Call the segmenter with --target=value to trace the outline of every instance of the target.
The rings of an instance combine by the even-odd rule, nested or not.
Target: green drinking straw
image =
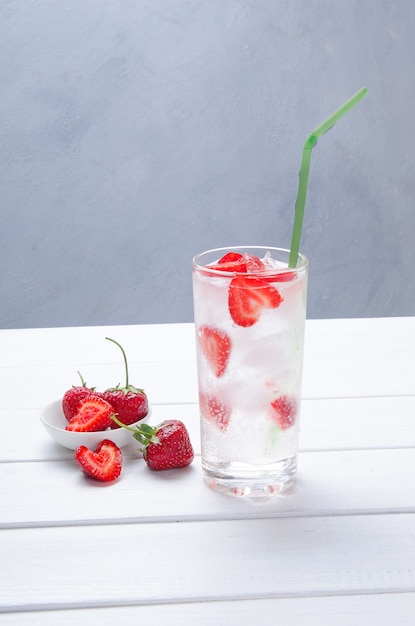
[[[309,173],[312,150],[317,143],[318,138],[325,133],[342,117],[367,94],[368,88],[362,88],[313,131],[306,140],[304,145],[299,176],[299,184],[295,208],[295,213],[289,260],[288,264],[290,268],[295,268],[297,264],[302,228]]]

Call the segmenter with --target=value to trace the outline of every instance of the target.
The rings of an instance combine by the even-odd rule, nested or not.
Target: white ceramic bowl
[[[134,441],[133,433],[124,428],[108,429],[104,431],[88,432],[80,432],[65,430],[65,428],[68,423],[63,413],[61,400],[56,400],[48,405],[41,411],[40,418],[41,422],[52,439],[64,447],[74,450],[80,445],[84,445],[91,449],[95,449],[100,442],[105,439],[109,439],[120,447],[122,447]],[[147,415],[141,420],[132,426],[147,421],[151,412],[150,407]]]

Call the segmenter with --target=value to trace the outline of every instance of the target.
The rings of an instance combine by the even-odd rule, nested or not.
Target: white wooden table
[[[0,331],[0,416],[2,428],[0,439],[0,624],[14,625],[98,624],[241,625],[314,624],[319,626],[415,624],[415,317],[355,320],[316,320],[307,322],[298,484],[294,494],[258,505],[217,494],[206,487],[201,475],[193,324],[187,324]],[[87,480],[75,466],[72,452],[52,442],[38,419],[40,408],[61,395],[76,381],[78,368],[89,384],[104,388],[124,380],[120,353],[104,336],[113,337],[124,345],[130,362],[130,381],[146,390],[153,408],[152,424],[168,417],[182,419],[188,426],[197,455],[194,463],[186,470],[152,473],[135,451],[134,443],[124,450],[125,461],[120,481],[107,486]]]

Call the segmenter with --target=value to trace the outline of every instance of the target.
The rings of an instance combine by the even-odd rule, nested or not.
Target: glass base
[[[297,457],[294,456],[275,463],[262,466],[239,462],[232,462],[225,464],[212,464],[202,461],[202,467],[207,485],[212,489],[228,496],[250,498],[267,498],[278,495],[283,495],[290,491],[294,484],[297,470]]]

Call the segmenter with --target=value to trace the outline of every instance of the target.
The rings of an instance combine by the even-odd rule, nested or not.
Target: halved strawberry
[[[207,266],[210,270],[211,269],[229,272],[237,272],[246,273],[247,269],[245,257],[239,253],[233,252],[228,252],[215,264]]]
[[[94,452],[85,446],[79,446],[74,453],[76,462],[85,475],[100,481],[109,482],[114,480],[119,477],[122,467],[122,453],[119,447],[113,442],[109,440],[102,440]]]
[[[271,403],[272,411],[272,418],[282,430],[290,428],[295,423],[297,412],[297,403],[296,399],[285,395],[282,395]]]
[[[228,298],[228,305],[230,314],[235,324],[244,327],[248,327],[254,325],[259,319],[264,308],[276,308],[282,303],[283,299],[278,290],[267,282],[252,275],[234,277],[229,285]]]
[[[231,350],[231,341],[228,335],[223,331],[214,327],[205,325],[200,327],[198,333],[201,350],[216,376],[219,377],[223,375],[226,369]]]
[[[200,412],[205,419],[215,424],[220,430],[225,431],[228,427],[231,416],[231,412],[230,410],[221,399],[209,394],[199,393],[199,400]]]
[[[112,420],[111,416],[114,412],[113,406],[100,397],[94,395],[90,395],[80,402],[76,413],[67,426],[65,430],[81,432],[100,431],[105,430],[111,426]]]

